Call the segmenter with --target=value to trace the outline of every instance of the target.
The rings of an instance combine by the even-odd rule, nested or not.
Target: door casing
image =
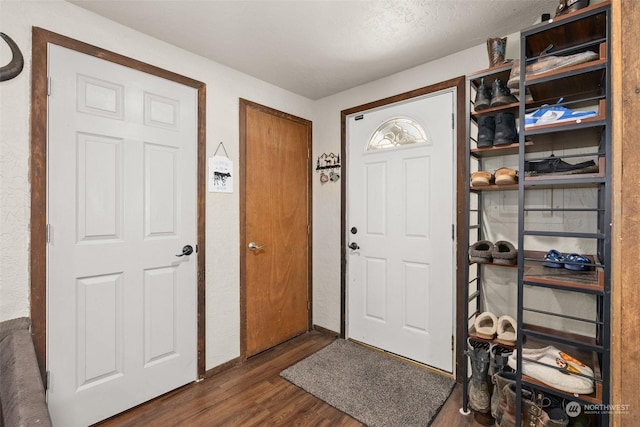
[[[247,277],[246,243],[248,239],[246,227],[246,186],[247,178],[246,174],[247,148],[247,117],[246,112],[249,107],[279,117],[305,125],[308,129],[307,142],[308,151],[307,168],[309,175],[307,182],[307,210],[308,214],[307,251],[308,256],[307,277],[308,311],[307,330],[310,330],[312,323],[312,236],[310,232],[312,228],[312,202],[311,161],[312,141],[311,122],[305,119],[241,98],[239,103],[240,131],[240,169],[239,173],[240,179],[240,335],[240,360],[244,362],[248,358],[247,343],[247,292],[246,285]]]
[[[349,172],[347,168],[347,117],[354,114],[443,90],[451,88],[456,88],[456,122],[455,135],[456,141],[455,156],[458,163],[455,186],[456,196],[456,225],[455,235],[457,244],[454,261],[457,266],[464,265],[465,248],[460,246],[460,242],[464,242],[464,226],[465,222],[464,201],[464,187],[468,174],[463,164],[459,163],[464,159],[465,147],[466,127],[462,118],[466,115],[465,101],[468,97],[465,86],[465,77],[461,76],[452,79],[365,104],[357,106],[341,111],[341,140],[342,172],[344,178],[341,183],[341,303],[340,336],[345,339],[346,333],[346,308],[347,270],[346,262],[348,253],[347,230],[347,182]],[[461,319],[457,315],[455,329],[456,333],[455,362],[456,381],[461,382],[462,365],[464,344],[462,340],[467,323],[465,319]],[[462,313],[465,301],[464,292],[464,272],[457,268],[455,279],[455,313]]]
[[[97,57],[140,71],[197,89],[198,94],[197,169],[197,304],[198,308],[197,323],[197,370],[199,378],[204,378],[206,373],[205,344],[205,258],[206,251],[205,230],[206,162],[206,84],[134,59],[34,26],[32,32],[32,84],[31,107],[31,166],[30,170],[31,190],[30,275],[32,336],[42,376],[46,382],[47,311],[46,307],[47,285],[47,167],[47,141],[48,43],[55,44],[78,52]]]

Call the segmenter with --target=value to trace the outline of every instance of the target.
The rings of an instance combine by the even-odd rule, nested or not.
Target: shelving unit
[[[520,99],[520,123],[524,123],[525,114],[542,105],[555,103],[560,97],[567,108],[597,110],[597,116],[579,121],[528,127],[520,133],[519,168],[524,171],[525,162],[545,152],[563,150],[563,158],[591,157],[598,166],[597,172],[580,174],[525,176],[519,184],[518,258],[518,349],[522,349],[525,341],[530,348],[532,340],[538,340],[543,345],[554,345],[590,365],[594,372],[594,394],[578,396],[555,389],[536,379],[517,374],[517,396],[523,386],[584,404],[608,404],[610,397],[610,303],[611,212],[611,128],[609,43],[610,37],[610,3],[603,2],[521,32],[521,70],[520,93],[530,93],[531,99]],[[586,206],[564,211],[564,215],[579,214],[592,214],[595,218],[590,229],[584,228],[554,231],[534,229],[527,221],[527,198],[530,192],[543,187],[580,191],[591,188],[597,193],[596,206]],[[565,316],[561,313],[528,307],[527,288],[543,289],[548,292],[560,291],[575,294],[590,294],[593,298],[593,317],[587,318]],[[544,267],[541,262],[545,252],[528,251],[532,239],[554,239],[562,253],[576,252],[573,243],[588,241],[595,253],[587,256],[590,261],[590,271],[582,272]],[[534,76],[526,76],[525,67],[537,59],[541,51],[550,44],[555,45],[550,54],[564,56],[589,50],[599,54],[596,60]],[[592,325],[594,333],[590,336],[575,334],[525,323],[524,317],[532,313],[544,317],[562,317]],[[595,414],[597,425],[606,426],[609,422],[608,413]],[[521,372],[523,363],[522,352],[518,351],[517,372]],[[535,141],[535,149],[524,144],[526,138]],[[517,399],[516,414],[521,412],[521,400]]]
[[[606,405],[610,403],[610,332],[611,198],[612,144],[611,140],[610,1],[605,1],[521,31],[519,103],[477,111],[470,105],[468,114],[466,171],[482,170],[486,160],[502,156],[517,156],[518,185],[474,187],[467,183],[466,207],[468,215],[466,239],[469,245],[486,238],[483,223],[485,217],[483,198],[486,192],[517,191],[517,236],[518,262],[513,270],[517,287],[517,342],[516,395],[520,396],[522,387],[584,405]],[[556,389],[537,379],[521,374],[524,363],[534,363],[522,358],[522,348],[538,348],[552,345],[593,368],[594,392],[588,395],[577,395]],[[519,140],[517,144],[479,148],[475,147],[473,127],[480,117],[506,111],[514,112],[519,119]],[[487,268],[510,268],[510,266],[468,263],[466,270],[466,291],[468,300],[464,315],[468,325],[467,337],[478,339],[472,326],[475,316],[484,310],[483,299]],[[525,115],[546,105],[556,104],[561,97],[563,106],[575,110],[597,111],[597,116],[577,121],[524,127]],[[550,55],[565,56],[589,50],[598,54],[595,60],[531,76],[526,76],[526,67],[541,58],[540,54],[552,44]],[[587,173],[543,174],[525,174],[525,162],[551,160],[554,156],[569,162],[592,159],[597,167]],[[543,266],[546,250],[556,249],[565,254],[574,252],[587,257],[589,270],[583,271]],[[496,77],[507,82],[512,65],[482,70],[468,77],[469,100],[483,78],[488,88]],[[531,202],[540,191],[549,191],[564,198],[560,207],[551,203],[541,206]],[[562,304],[574,297],[589,302],[577,316]],[[561,216],[560,224],[536,223],[530,219],[533,214],[543,217]],[[601,411],[592,415],[598,426],[609,426],[609,413]],[[540,305],[540,294],[557,303],[554,309]],[[517,398],[516,425],[521,423],[522,400]],[[463,386],[463,411],[468,409],[467,382]],[[572,324],[572,332],[561,330],[554,324]],[[469,378],[466,362],[463,367],[463,378]],[[557,294],[565,295],[564,301],[554,299]],[[565,198],[574,201],[565,207]]]
[[[499,113],[510,112],[517,116],[519,112],[519,104],[517,103],[475,111],[474,107],[470,101],[468,109],[466,148],[467,153],[465,170],[470,171],[486,170],[484,166],[490,160],[500,157],[518,155],[520,144],[516,142],[504,145],[487,147],[476,147],[476,131],[471,127],[477,127],[478,119],[484,116],[494,116]],[[478,264],[469,262],[465,269],[465,292],[467,296],[467,303],[464,307],[464,317],[468,323],[467,333],[464,338],[465,346],[467,338],[471,338],[491,344],[496,344],[506,348],[514,347],[500,343],[495,339],[489,340],[476,335],[473,325],[475,317],[484,310],[483,303],[483,270],[491,268],[509,270],[516,281],[517,265],[507,265],[490,263]],[[465,237],[467,244],[466,260],[469,259],[469,245],[486,238],[483,226],[483,195],[489,192],[517,192],[519,188],[518,184],[502,185],[495,184],[473,187],[468,179],[466,186],[466,201],[467,223]],[[508,63],[503,65],[479,71],[467,78],[467,86],[470,93],[470,99],[474,99],[474,95],[482,80],[487,87],[491,87],[495,79],[499,79],[506,84],[512,69],[512,64]],[[468,383],[463,382],[463,411],[468,412]],[[463,378],[468,378],[467,362],[462,365]],[[531,141],[526,144],[532,145]]]

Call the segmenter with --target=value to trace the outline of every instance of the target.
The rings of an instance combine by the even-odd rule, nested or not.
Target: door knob
[[[255,242],[251,242],[248,244],[248,248],[252,251],[259,250],[265,247],[265,245],[257,245]]]
[[[181,254],[177,254],[176,257],[181,257],[186,255],[187,256],[192,254],[193,252],[193,247],[190,245],[186,245],[182,248],[182,252]]]
[[[350,249],[355,250],[360,249],[360,247],[356,244],[358,243],[353,242],[352,243],[348,245]]]

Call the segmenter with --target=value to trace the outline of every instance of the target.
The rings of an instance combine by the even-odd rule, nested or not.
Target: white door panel
[[[349,242],[357,242],[359,249],[348,251],[348,333],[349,337],[449,372],[454,368],[451,341],[453,326],[453,243],[451,233],[454,209],[454,169],[453,165],[454,139],[452,126],[453,112],[453,93],[449,91],[404,102],[350,117],[348,121],[349,174],[348,179],[348,229],[355,226],[359,231],[348,236]],[[426,142],[405,145],[395,148],[367,151],[366,146],[374,131],[387,120],[399,117],[408,117],[419,123],[426,132]]]
[[[55,425],[76,426],[92,424],[194,380],[197,376],[197,324],[196,255],[177,257],[184,245],[196,243],[196,207],[197,93],[194,89],[58,46],[49,45],[49,72],[52,84],[49,100],[48,171],[48,221],[52,235],[48,247],[48,296],[47,365],[50,372],[49,406]]]

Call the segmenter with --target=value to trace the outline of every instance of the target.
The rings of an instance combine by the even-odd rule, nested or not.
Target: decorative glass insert
[[[367,145],[366,151],[371,151],[387,149],[413,144],[423,143],[427,142],[426,133],[419,123],[412,119],[407,117],[397,117],[389,120],[380,125],[373,134]]]

